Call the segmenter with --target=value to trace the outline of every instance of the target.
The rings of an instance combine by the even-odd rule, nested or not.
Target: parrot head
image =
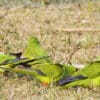
[[[29,40],[30,43],[39,44],[39,43],[38,39],[34,37],[30,37]]]

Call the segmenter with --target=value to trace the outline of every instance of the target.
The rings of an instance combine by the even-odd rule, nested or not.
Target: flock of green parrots
[[[33,77],[41,82],[46,84],[50,84],[52,83],[59,87],[67,88],[70,87],[75,87],[79,86],[86,87],[95,87],[100,86],[100,62],[99,60],[91,63],[86,66],[83,68],[79,70],[75,69],[77,68],[71,65],[62,65],[57,63],[55,64],[47,53],[41,46],[38,41],[37,38],[33,37],[30,37],[27,44],[25,49],[23,53],[22,52],[16,53],[2,54],[1,52],[0,57],[0,73],[3,74],[9,71],[16,72],[14,73],[27,74],[33,76]]]

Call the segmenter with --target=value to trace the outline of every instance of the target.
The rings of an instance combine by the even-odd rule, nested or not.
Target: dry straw
[[[91,28],[83,29],[79,28],[81,29],[59,29],[61,28],[55,30],[57,31],[70,32],[100,32],[100,29],[89,29]]]

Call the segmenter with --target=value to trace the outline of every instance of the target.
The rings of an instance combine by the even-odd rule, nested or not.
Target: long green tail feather
[[[5,61],[7,61],[9,61],[5,63],[5,62],[4,60],[0,65],[1,67],[8,68],[12,68],[18,65],[26,65],[32,63],[33,65],[33,62],[38,60],[47,58],[49,57],[39,57],[41,58],[31,59],[23,58],[19,59],[13,58],[15,59],[9,59]],[[7,70],[5,69],[0,69],[0,72],[3,73]]]
[[[92,79],[90,78],[83,80],[76,81],[62,86],[59,88],[63,88],[76,87],[80,86],[83,87],[95,87],[100,86],[100,76],[97,77]]]
[[[25,64],[31,64],[29,65],[35,64],[33,62],[43,59],[45,59],[49,57],[50,56],[45,56],[47,57],[43,57],[32,59],[26,58],[14,59],[10,59],[5,61],[1,63],[0,64],[1,65],[5,65],[10,64],[14,66],[15,64],[15,66],[18,65],[22,64],[20,65]]]

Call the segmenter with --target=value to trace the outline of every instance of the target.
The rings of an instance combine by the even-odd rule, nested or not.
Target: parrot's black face
[[[10,55],[12,55],[19,59],[21,58],[22,54],[22,52],[17,52],[19,53],[10,53]]]

